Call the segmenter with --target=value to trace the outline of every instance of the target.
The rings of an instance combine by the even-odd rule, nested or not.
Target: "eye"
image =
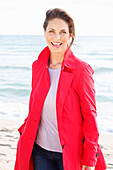
[[[64,31],[61,31],[61,33],[66,34],[68,32]]]
[[[52,30],[50,30],[49,33],[54,33],[54,31]]]

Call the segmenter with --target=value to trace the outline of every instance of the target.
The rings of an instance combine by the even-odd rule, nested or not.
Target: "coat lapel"
[[[58,88],[57,90],[56,103],[57,117],[59,119],[58,121],[58,125],[62,120],[61,121],[62,116],[62,111],[65,99],[71,84],[74,77],[73,73],[67,72],[62,70],[59,80]]]
[[[65,53],[64,60],[62,64],[60,77],[59,80],[57,92],[56,101],[56,108],[57,114],[58,124],[60,127],[60,123],[62,122],[62,111],[65,100],[66,97],[69,89],[74,78],[74,75],[73,70],[77,69],[76,68],[76,66],[75,57],[71,51],[70,49],[69,51]]]

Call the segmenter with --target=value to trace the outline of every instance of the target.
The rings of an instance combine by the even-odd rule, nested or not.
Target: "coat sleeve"
[[[83,149],[83,155],[82,164],[86,166],[95,166],[97,161],[98,153],[98,140],[99,134],[96,119],[97,113],[96,108],[95,91],[93,76],[94,71],[93,70],[90,66],[88,64],[84,66],[81,71],[80,76],[78,87],[80,102],[80,107],[83,119],[83,134],[84,138]]]

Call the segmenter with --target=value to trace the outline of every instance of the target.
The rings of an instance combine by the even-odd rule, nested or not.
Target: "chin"
[[[57,48],[52,46],[48,46],[51,52],[57,53],[61,53],[66,51],[66,47],[68,46],[61,48],[62,47]]]

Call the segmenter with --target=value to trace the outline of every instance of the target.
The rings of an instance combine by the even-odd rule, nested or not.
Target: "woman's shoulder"
[[[32,64],[32,68],[33,72],[36,68],[38,68],[44,64],[45,65],[48,59],[48,58],[50,51],[47,45],[42,51],[41,49],[41,51],[38,56],[38,57]]]
[[[33,60],[32,67],[32,71],[33,71],[37,68],[39,61],[37,58],[34,62]]]
[[[84,61],[74,54],[71,50],[72,49],[70,49],[67,54],[66,59],[67,64],[71,66],[69,67],[73,69],[72,70],[76,73],[78,73],[82,71],[84,72],[88,70],[92,73],[94,73],[94,71],[92,67],[91,68],[90,64]]]
[[[90,64],[86,62],[75,56],[76,69],[81,72],[87,72],[87,71],[93,74],[94,72],[94,71]]]

